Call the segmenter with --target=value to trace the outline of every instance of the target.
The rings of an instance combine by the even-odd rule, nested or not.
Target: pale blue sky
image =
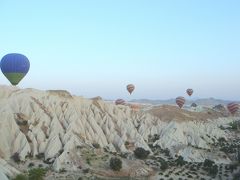
[[[0,0],[0,57],[11,52],[24,53],[31,62],[31,68],[24,80],[20,83],[18,87],[26,88],[30,87],[40,89],[66,89],[75,94],[87,97],[100,96],[111,99],[120,98],[128,99],[133,98],[167,99],[181,95],[185,95],[185,88],[192,87],[195,91],[195,97],[212,97],[228,99],[240,99],[240,0],[203,0],[199,1],[189,0],[92,0],[43,0],[39,1],[29,0]],[[131,98],[127,93],[125,87],[128,83],[134,83],[137,88]],[[5,77],[0,76],[0,84],[9,84]]]

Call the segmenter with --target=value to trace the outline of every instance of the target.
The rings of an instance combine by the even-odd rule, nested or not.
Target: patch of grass
[[[28,180],[28,176],[27,176],[23,174],[20,174],[16,176],[13,180]]]
[[[46,169],[40,168],[34,168],[36,169],[32,169],[28,172],[29,176],[29,180],[44,180],[44,178],[46,174],[47,170],[46,172]]]

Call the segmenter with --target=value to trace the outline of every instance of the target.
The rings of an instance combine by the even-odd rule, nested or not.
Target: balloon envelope
[[[193,92],[194,92],[193,89],[187,89],[187,91],[186,91],[189,96],[192,96]]]
[[[177,97],[176,99],[176,103],[181,109],[185,103],[185,98],[180,96],[181,97]]]
[[[231,102],[233,103],[229,103],[227,106],[228,109],[231,114],[235,114],[239,109],[239,105],[237,103]]]
[[[117,99],[115,102],[116,105],[125,105],[125,101],[122,99]]]
[[[130,108],[134,111],[139,111],[140,109],[140,105],[136,104],[130,104]]]
[[[130,94],[133,94],[131,93],[135,90],[135,86],[133,84],[129,84],[128,86],[127,84],[127,89]]]
[[[25,76],[28,72],[30,67],[30,63],[27,57],[21,54],[16,53],[12,53],[4,56],[1,61],[1,68],[2,72],[5,76],[11,83],[13,85],[17,85]]]

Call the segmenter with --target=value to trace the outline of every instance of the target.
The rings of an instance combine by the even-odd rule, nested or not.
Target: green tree
[[[208,172],[209,174],[210,175],[214,177],[217,175],[218,171],[218,167],[219,166],[215,165],[211,167],[210,167]]]
[[[185,162],[183,157],[181,156],[180,155],[176,161],[177,165],[180,166],[186,165],[184,164],[187,162]]]
[[[134,152],[135,156],[139,159],[146,159],[150,153],[151,152],[144,150],[146,149],[141,148],[137,148]]]
[[[214,164],[214,162],[208,159],[207,158],[204,162],[204,167],[208,168],[206,167],[212,167]]]
[[[116,171],[120,171],[122,167],[122,163],[121,159],[117,158],[111,158],[110,161],[110,166],[112,170]]]
[[[164,170],[168,169],[169,166],[167,162],[166,161],[162,161],[161,164],[161,168],[160,166],[161,170],[166,171]]]

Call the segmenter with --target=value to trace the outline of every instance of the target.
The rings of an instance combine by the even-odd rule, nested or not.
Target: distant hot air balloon
[[[27,57],[21,54],[13,53],[12,53],[4,56],[1,61],[1,68],[2,72],[12,85],[17,85],[25,76],[28,72],[30,67],[30,63]]]
[[[187,89],[187,91],[186,91],[189,96],[192,96],[193,92],[194,92],[193,89]]]
[[[117,99],[115,102],[116,105],[125,105],[125,101],[122,99]]]
[[[130,94],[133,94],[131,93],[135,90],[135,86],[133,84],[129,84],[128,86],[127,84],[127,89]]]
[[[134,111],[139,111],[140,107],[140,105],[136,104],[130,104],[130,108]]]
[[[180,96],[181,97],[177,97],[176,99],[176,103],[181,109],[185,103],[185,98]]]
[[[231,114],[235,114],[239,109],[239,104],[232,102],[233,103],[229,103],[227,106],[228,109]]]

